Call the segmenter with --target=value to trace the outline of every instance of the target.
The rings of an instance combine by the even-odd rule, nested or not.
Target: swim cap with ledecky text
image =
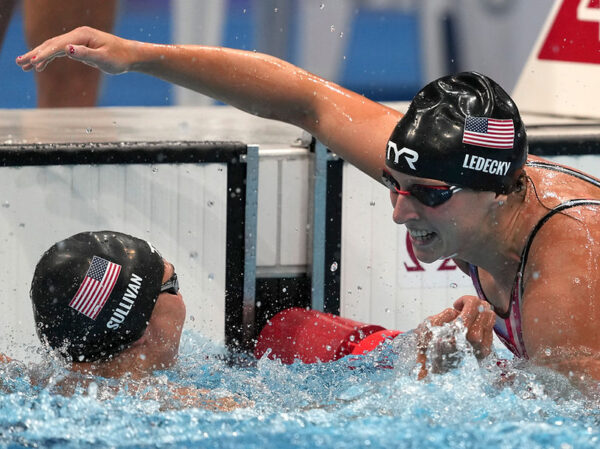
[[[414,97],[406,113],[398,123],[389,140],[386,150],[386,165],[390,168],[412,176],[439,180],[451,184],[481,191],[493,191],[500,194],[509,193],[515,189],[517,179],[526,160],[528,148],[525,129],[518,110],[512,99],[499,85],[489,78],[476,72],[465,72],[440,78],[428,84]]]

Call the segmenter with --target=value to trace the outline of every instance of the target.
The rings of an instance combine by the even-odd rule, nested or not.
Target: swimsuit
[[[536,225],[529,236],[521,255],[519,266],[512,289],[508,312],[504,315],[497,314],[494,330],[498,337],[515,356],[527,359],[528,357],[523,340],[521,325],[521,308],[523,293],[523,275],[529,251],[534,238],[539,229],[555,214],[569,208],[585,205],[600,205],[600,200],[578,199],[573,199],[560,204],[548,212]],[[600,182],[584,174],[565,167],[559,166],[545,162],[531,161],[525,165],[569,174],[590,183],[600,188]],[[479,298],[489,303],[482,288],[478,273],[478,267],[469,263],[469,273]]]

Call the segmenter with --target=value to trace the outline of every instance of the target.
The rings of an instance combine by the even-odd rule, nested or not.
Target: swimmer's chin
[[[453,253],[449,255],[445,255],[434,257],[423,257],[424,255],[423,254],[419,254],[415,250],[415,255],[419,261],[420,262],[426,264],[431,264],[449,259],[453,259],[458,257],[458,253]],[[430,255],[433,256],[435,255]]]

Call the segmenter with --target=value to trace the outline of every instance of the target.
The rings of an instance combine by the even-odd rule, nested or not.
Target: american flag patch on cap
[[[77,292],[69,304],[69,306],[93,320],[95,320],[105,304],[113,289],[117,281],[121,268],[121,266],[97,256],[93,256],[90,266],[82,283]]]
[[[509,149],[513,148],[514,138],[514,125],[512,119],[496,119],[484,117],[474,117],[466,116],[462,142],[477,146],[502,149]]]

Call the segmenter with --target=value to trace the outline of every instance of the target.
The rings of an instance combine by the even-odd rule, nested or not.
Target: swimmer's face
[[[467,189],[463,189],[453,194],[449,200],[435,207],[428,207],[409,195],[401,195],[390,189],[390,197],[393,208],[393,220],[397,223],[406,225],[415,254],[420,261],[429,263],[456,255],[467,254],[474,249],[477,235],[489,212],[495,194],[490,192],[478,192]],[[446,183],[431,179],[412,177],[394,170],[390,170],[393,177],[398,183],[402,190],[410,190],[411,186],[415,184],[434,187],[447,186]]]
[[[150,330],[149,337],[152,341],[153,346],[154,362],[157,368],[167,367],[173,364],[178,354],[181,335],[186,314],[186,309],[180,292],[175,293],[169,292],[164,292],[159,295],[149,321],[148,327]],[[164,283],[171,279],[175,271],[171,263],[164,261],[165,266],[162,281]]]

